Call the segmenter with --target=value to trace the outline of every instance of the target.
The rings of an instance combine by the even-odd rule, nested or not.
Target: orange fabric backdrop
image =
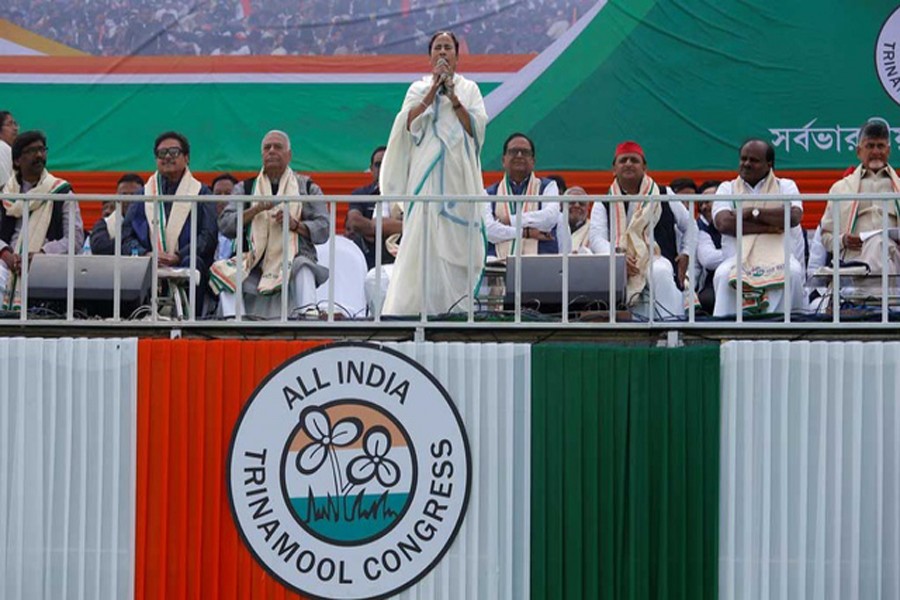
[[[275,367],[300,352],[325,342],[259,341],[158,340],[144,339],[139,341],[135,598],[142,600],[218,599],[227,600],[297,598],[260,567],[241,541],[230,512],[225,479],[227,458],[233,429],[242,408],[257,385]]]
[[[116,182],[121,173],[115,172],[60,172],[56,175],[67,179],[78,193],[91,194],[110,194],[115,192]],[[795,180],[802,193],[825,193],[841,176],[842,170],[805,170],[801,171],[779,171],[778,175]],[[352,190],[367,184],[370,180],[370,175],[365,173],[325,172],[312,174],[313,178],[327,194],[343,195],[350,194]],[[609,170],[597,171],[555,171],[563,176],[568,185],[580,185],[591,194],[605,194],[612,181],[612,174]],[[714,179],[725,180],[735,178],[735,172],[713,171],[655,171],[650,174],[660,183],[668,183],[677,178],[686,177],[694,179],[698,184],[705,180]],[[816,228],[824,210],[824,202],[815,202],[804,205],[803,227],[810,229]],[[100,202],[82,205],[85,227],[88,231],[100,214]],[[342,230],[348,206],[340,202],[337,211],[337,230]],[[486,185],[497,182],[503,174],[496,172],[485,172],[484,177]],[[210,183],[217,173],[199,172],[194,175],[203,182]],[[240,179],[251,177],[256,173],[233,173]],[[149,177],[150,172],[140,173],[142,177]]]

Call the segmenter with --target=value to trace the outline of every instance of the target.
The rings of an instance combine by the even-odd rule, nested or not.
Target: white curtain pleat
[[[137,362],[137,340],[0,339],[0,464],[0,597],[6,600],[25,600],[73,598],[122,600],[133,597]]]
[[[900,361],[900,343],[824,342],[728,342],[722,346],[722,419],[721,442],[719,588],[722,599],[900,599]]]
[[[430,573],[414,586],[397,597],[411,600],[472,599],[516,600],[530,597],[530,447],[531,427],[530,368],[531,346],[526,344],[400,343],[385,345],[411,357],[424,366],[441,382],[455,402],[465,426],[472,458],[472,486],[465,521],[448,553]]]

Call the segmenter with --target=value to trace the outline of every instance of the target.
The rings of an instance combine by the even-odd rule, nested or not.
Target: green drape
[[[536,345],[532,355],[532,479],[531,483],[532,537],[532,598],[564,599],[622,599],[715,598],[717,585],[719,445],[719,347],[714,345],[676,349],[606,347],[594,345]]]

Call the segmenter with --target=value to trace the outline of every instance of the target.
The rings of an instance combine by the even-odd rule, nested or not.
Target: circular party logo
[[[900,104],[900,7],[898,7],[890,15],[883,24],[876,41],[875,50],[875,61],[877,74],[884,90],[896,103]]]
[[[426,369],[403,354],[369,344],[348,343],[324,346],[299,355],[274,370],[258,388],[245,407],[234,432],[228,463],[229,496],[236,525],[249,549],[265,569],[288,586],[310,597],[341,599],[381,598],[398,592],[415,583],[440,561],[460,528],[469,496],[471,464],[467,439],[459,414],[445,389]]]

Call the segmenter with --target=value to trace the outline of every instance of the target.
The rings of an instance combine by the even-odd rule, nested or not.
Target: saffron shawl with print
[[[780,233],[744,234],[742,240],[742,255],[740,265],[743,272],[743,306],[749,310],[764,310],[768,305],[765,292],[769,289],[784,286],[785,273],[784,232]],[[747,208],[767,209],[784,207],[784,202],[755,199],[740,204],[735,210]],[[761,188],[760,196],[780,193],[780,183],[771,169]],[[749,185],[739,176],[733,181],[732,194],[743,195],[749,193]],[[739,265],[736,260],[729,277],[730,286],[737,288],[738,270]]]

